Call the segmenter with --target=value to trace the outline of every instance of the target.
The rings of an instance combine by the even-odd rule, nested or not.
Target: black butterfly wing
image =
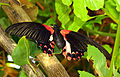
[[[7,34],[8,32],[10,35],[21,36],[19,37],[26,36],[26,38],[32,39],[34,41],[39,45],[44,52],[50,54],[48,55],[52,55],[52,54],[54,47],[54,43],[52,35],[54,32],[54,30],[50,27],[39,23],[31,22],[24,22],[20,23],[17,23],[10,26],[5,30]]]
[[[63,49],[63,55],[69,59],[67,60],[72,60],[70,59],[77,60],[75,59],[79,60],[81,57],[82,56],[85,54],[83,53],[87,51],[87,44],[90,44],[96,47],[104,54],[107,59],[110,59],[110,55],[109,54],[105,49],[106,48],[104,48],[99,44],[90,38],[89,38],[86,36],[82,34],[75,32],[67,30],[61,30],[61,34],[63,35],[66,42],[66,45]]]

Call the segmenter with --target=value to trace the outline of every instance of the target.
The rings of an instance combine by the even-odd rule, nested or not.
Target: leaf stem
[[[36,74],[37,76],[38,74],[34,68],[28,60],[28,63],[33,70]]]
[[[115,65],[115,60],[119,50],[120,37],[120,23],[119,21],[118,26],[117,32],[116,36],[114,48],[112,56],[112,60],[111,61],[109,73],[108,77],[112,77],[113,72],[113,68],[116,68],[114,67]]]

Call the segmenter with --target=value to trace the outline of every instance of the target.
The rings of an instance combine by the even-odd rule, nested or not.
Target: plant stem
[[[113,68],[115,68],[115,60],[119,50],[119,46],[120,38],[120,23],[114,16],[110,14],[108,10],[104,8],[101,9],[112,19],[112,20],[118,24],[117,34],[116,35],[114,48],[111,61],[110,68],[109,72],[108,77],[112,77],[113,73]],[[120,16],[119,19],[120,21]]]
[[[89,32],[89,33],[102,35],[103,36],[110,36],[115,37],[117,35],[114,33],[107,33],[98,31],[92,30],[84,26],[83,25],[83,29]]]
[[[28,63],[32,69],[36,74],[37,76],[38,74],[34,68],[28,60]]]
[[[115,60],[119,50],[120,37],[120,23],[119,21],[118,26],[117,32],[116,36],[114,48],[112,56],[112,60],[111,61],[109,73],[108,77],[112,77],[113,72],[113,68],[116,68],[114,67],[115,65]]]

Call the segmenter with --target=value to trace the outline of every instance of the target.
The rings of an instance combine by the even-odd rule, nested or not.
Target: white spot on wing
[[[71,54],[71,47],[69,42],[64,38],[64,39],[66,43],[66,52]]]
[[[52,41],[53,39],[53,35],[51,35],[49,40]]]

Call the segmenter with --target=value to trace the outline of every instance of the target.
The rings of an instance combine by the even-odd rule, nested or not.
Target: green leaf
[[[74,20],[72,24],[68,27],[68,30],[71,30],[76,32],[82,27],[85,22],[83,21],[79,18],[75,16],[74,15]]]
[[[1,17],[3,18],[0,18],[0,23],[3,27],[5,30],[10,24],[11,26],[11,23],[9,19],[5,17]]]
[[[56,14],[55,12],[54,17],[48,19],[44,24],[47,25],[56,24],[55,19],[56,21]]]
[[[99,15],[94,17],[96,18],[93,20],[91,20],[87,22],[86,21],[84,25],[86,28],[90,28],[89,29],[98,31],[99,30],[99,26],[94,26],[94,23],[102,24],[102,20],[108,17],[108,16],[103,15]],[[82,28],[84,28],[83,26]]]
[[[90,19],[91,18],[87,15],[88,11],[86,8],[86,4],[85,0],[73,0],[74,14],[83,21],[86,21]]]
[[[111,23],[110,26],[113,30],[117,30],[117,24]]]
[[[90,23],[88,22],[88,23],[87,22],[85,26],[90,29],[93,30],[94,29],[94,24],[93,23]],[[88,23],[89,23],[89,24]]]
[[[69,6],[72,4],[72,0],[62,0],[63,4]]]
[[[95,77],[95,76],[87,72],[83,71],[80,71],[79,69],[78,73],[80,74],[79,77]]]
[[[107,77],[108,75],[108,69],[106,61],[106,59],[103,54],[99,51],[99,49],[93,46],[89,45],[88,46],[87,50],[88,49],[87,51],[88,53],[87,59],[91,59],[90,58],[92,59],[94,64],[93,65],[95,69],[100,77]]]
[[[61,54],[62,53],[62,49],[59,49],[55,44],[54,53],[57,54]]]
[[[113,68],[113,77],[120,77],[120,75],[115,68],[115,65]]]
[[[34,57],[38,54],[43,52],[42,51],[40,48],[39,49],[36,43],[32,41],[28,41],[30,50],[30,56]]]
[[[5,75],[4,71],[1,70],[1,66],[0,68],[0,77],[4,77],[4,73]],[[4,69],[3,67],[2,69]]]
[[[19,41],[18,44],[14,50],[12,54],[12,56],[14,63],[21,66],[27,64],[29,64],[29,57],[30,53],[29,44],[26,38],[25,37],[24,35]]]
[[[39,10],[39,11],[38,15],[41,16],[48,17],[52,15],[52,13],[49,8],[44,9],[46,10]]]
[[[1,6],[0,8],[0,18],[4,17],[8,17],[7,16],[6,14],[2,8]]]
[[[108,45],[102,45],[108,52],[110,54],[112,52],[112,48]]]
[[[28,77],[26,73],[25,74],[24,70],[22,70],[19,75],[19,77]]]
[[[85,0],[86,4],[87,7],[92,10],[97,10],[101,8],[103,8],[104,4],[104,0]]]
[[[70,7],[67,6],[63,4],[61,0],[56,0],[55,3],[55,7],[57,15],[58,13],[58,18],[61,22],[62,24],[62,26],[65,30],[65,26],[70,20],[69,14],[71,11]]]
[[[119,21],[119,17],[118,19],[119,15],[119,14],[116,9],[116,6],[113,5],[113,1],[111,0],[105,2],[105,7],[111,15]]]
[[[114,0],[116,3],[116,9],[119,13],[120,11],[120,0]]]
[[[108,16],[103,15],[100,15],[96,16],[97,17],[93,20],[91,20],[85,23],[85,25],[93,24],[92,25],[95,23],[102,24],[102,20],[108,17]]]

